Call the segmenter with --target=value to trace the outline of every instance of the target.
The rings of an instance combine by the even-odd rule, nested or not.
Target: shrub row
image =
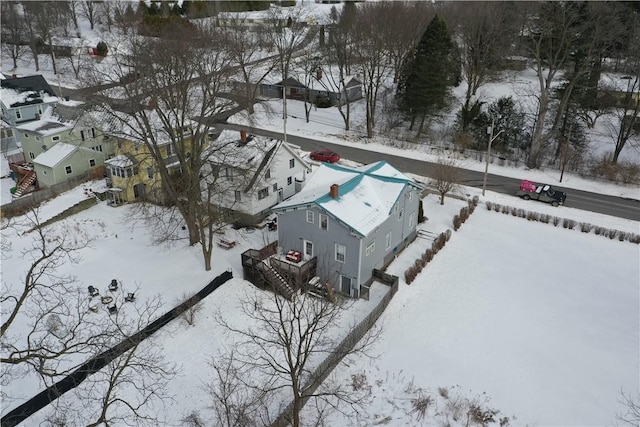
[[[404,273],[406,283],[410,284],[414,281],[416,277],[434,257],[445,245],[452,235],[451,230],[446,230],[446,231],[438,235],[432,243],[431,247],[426,249],[424,253],[418,258],[414,262]],[[457,230],[461,224],[466,221],[470,214],[473,213],[480,199],[477,196],[468,202],[468,205],[462,208],[459,214],[454,216],[454,230]]]
[[[557,227],[561,225],[565,229],[573,230],[577,226],[580,231],[584,233],[589,233],[593,230],[596,235],[601,235],[610,239],[617,239],[620,241],[628,241],[636,244],[640,244],[640,235],[634,233],[621,231],[593,225],[585,222],[579,222],[573,219],[561,218],[537,212],[525,211],[524,209],[507,206],[503,206],[499,204],[486,201],[487,210],[511,215],[516,217],[525,218],[530,221],[534,221],[541,222],[546,224],[550,223]],[[454,218],[454,230],[455,228],[455,216]]]

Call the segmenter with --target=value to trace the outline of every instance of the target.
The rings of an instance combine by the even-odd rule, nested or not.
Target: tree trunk
[[[542,149],[542,144],[544,124],[548,110],[549,96],[546,90],[543,90],[539,99],[539,103],[536,117],[537,116],[531,140],[531,144],[529,156],[527,162],[527,166],[533,169],[538,168]]]

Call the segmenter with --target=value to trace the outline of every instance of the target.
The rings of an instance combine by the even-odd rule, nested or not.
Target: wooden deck
[[[317,259],[316,257],[296,263],[288,261],[282,257],[277,256],[277,240],[259,250],[253,249],[249,249],[241,254],[244,278],[259,287],[276,287],[268,282],[263,272],[264,268],[260,264],[269,257],[269,263],[287,282],[295,291],[301,290],[305,292],[308,282],[315,276],[317,265]]]

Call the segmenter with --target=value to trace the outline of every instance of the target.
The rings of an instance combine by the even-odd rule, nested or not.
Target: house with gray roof
[[[39,119],[48,106],[56,104],[59,100],[52,88],[41,75],[33,75],[35,76],[16,77],[0,79],[0,96],[3,119],[7,121],[11,126],[21,123]]]
[[[335,291],[356,298],[365,293],[373,280],[373,270],[383,268],[415,238],[422,185],[406,176],[384,161],[355,168],[351,168],[335,164],[322,164],[310,178],[302,191],[272,208],[278,217],[278,246],[282,253],[301,252],[303,261],[317,256],[317,275],[323,283],[329,283]]]

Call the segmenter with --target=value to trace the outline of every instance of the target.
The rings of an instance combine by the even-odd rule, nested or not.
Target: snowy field
[[[391,425],[409,425],[418,423],[407,412],[405,394],[409,382],[433,393],[440,387],[458,385],[467,394],[487,393],[491,406],[500,410],[502,415],[516,417],[512,425],[610,425],[621,408],[616,403],[619,390],[638,391],[639,305],[640,262],[638,245],[519,219],[487,210],[482,204],[411,286],[402,281],[404,271],[431,242],[418,238],[387,270],[401,277],[400,290],[381,319],[384,335],[373,351],[377,359],[349,360],[334,371],[348,384],[351,374],[364,373],[375,397],[358,425],[370,425],[381,418],[392,417]],[[240,252],[274,238],[276,232],[227,230],[228,235],[241,243],[229,251],[215,248],[213,272],[204,272],[200,251],[182,242],[158,245],[151,240],[151,230],[141,221],[134,221],[132,206],[112,208],[103,203],[54,225],[58,231],[84,230],[96,239],[91,247],[83,250],[80,264],[66,266],[59,274],[73,274],[82,289],[90,283],[104,289],[112,278],[118,278],[126,289],[136,289],[141,299],[159,294],[167,310],[181,296],[198,290],[221,272],[230,269],[236,278],[241,277]],[[180,374],[169,384],[176,401],[165,414],[168,425],[180,425],[182,417],[197,409],[206,418],[204,384],[213,377],[207,361],[233,341],[223,338],[213,313],[233,316],[245,292],[259,292],[242,279],[233,279],[207,298],[195,327],[177,320],[150,340],[148,344],[161,349],[167,361],[180,366]],[[489,192],[486,200],[574,219],[636,233],[639,223],[567,208],[556,208]],[[2,232],[12,245],[2,262],[3,282],[16,284],[28,265],[17,254],[32,236],[19,227]],[[451,198],[441,207],[434,196],[425,198],[426,230],[435,234],[451,228],[451,219],[465,202]],[[11,397],[26,398],[40,389],[37,383],[27,378],[5,388]],[[44,219],[60,209],[60,201],[82,199],[80,187],[41,207]],[[360,301],[353,319],[365,314],[368,302]],[[331,425],[350,425],[355,421],[334,418]],[[67,394],[60,403],[74,404],[74,393]],[[34,423],[46,416],[46,409],[32,417]],[[437,421],[436,417],[423,420],[424,426]],[[378,289],[373,302],[385,292]]]
[[[475,212],[411,285],[404,283],[404,271],[432,242],[417,238],[387,270],[401,278],[399,291],[379,321],[385,332],[373,350],[375,359],[357,358],[344,361],[334,372],[344,383],[351,383],[351,375],[364,374],[373,396],[359,419],[345,419],[333,413],[326,425],[435,425],[441,422],[438,387],[456,387],[465,396],[485,395],[489,405],[511,419],[511,425],[572,426],[611,426],[624,408],[617,403],[621,389],[630,394],[639,393],[640,329],[640,250],[638,245],[486,211],[484,200],[639,234],[639,222],[563,207],[557,208],[488,191]],[[189,247],[185,239],[159,244],[153,240],[153,227],[138,217],[133,206],[114,208],[102,203],[49,227],[72,238],[84,232],[93,239],[91,246],[81,251],[79,263],[65,265],[57,274],[75,276],[74,286],[84,289],[91,284],[104,290],[113,277],[121,281],[124,292],[134,289],[141,300],[160,296],[164,312],[223,272],[230,269],[235,277],[207,298],[193,328],[179,319],[146,342],[149,348],[160,349],[167,362],[178,364],[179,374],[167,387],[174,403],[154,410],[171,426],[183,426],[182,417],[196,411],[211,425],[204,385],[214,377],[208,360],[233,345],[233,338],[223,335],[213,317],[216,313],[243,323],[237,309],[244,294],[262,292],[241,279],[240,253],[249,248],[260,248],[276,237],[276,232],[227,229],[225,236],[240,243],[231,250],[214,249],[212,272],[204,272],[200,247]],[[345,145],[357,144],[364,149],[433,161],[438,158],[428,146],[410,150],[381,134],[366,143],[363,137],[363,103],[356,103],[352,112],[353,130],[346,133],[336,108],[312,110],[310,123],[305,122],[302,103],[288,103],[287,132]],[[18,286],[29,264],[20,254],[34,237],[20,217],[12,228],[2,229],[2,237],[10,246],[2,251],[1,272],[3,285]],[[534,76],[528,69],[503,82],[486,84],[479,93],[488,102],[511,93],[525,104]],[[436,234],[452,227],[451,219],[466,202],[451,198],[441,207],[434,196],[425,198],[426,231]],[[640,200],[638,186],[614,186],[565,174],[561,186]],[[84,188],[100,191],[103,182],[91,182],[44,203],[38,212],[43,221],[86,198]],[[268,102],[269,114],[259,106],[255,117],[234,116],[230,121],[282,132],[281,102]],[[42,389],[35,377],[29,376],[2,388],[12,400],[2,402],[2,414]],[[559,172],[490,165],[489,173],[559,185]],[[41,56],[42,73],[53,86],[74,87],[78,85],[67,64],[62,76],[53,76],[46,54]],[[418,387],[436,398],[421,421],[411,411],[410,401]],[[359,320],[387,289],[381,285],[372,287],[372,301],[358,301],[348,315]],[[602,126],[590,132],[592,152],[602,153],[613,150]],[[35,72],[27,54],[16,71],[4,57],[1,71],[27,75]],[[0,204],[10,201],[10,179],[1,179]],[[459,158],[460,166],[483,172],[484,163]],[[23,424],[40,425],[50,411],[47,407]],[[103,37],[87,30],[85,21],[82,33],[91,46]],[[479,195],[480,189],[461,187],[455,194],[465,197]],[[81,404],[71,392],[57,402],[75,407]],[[639,153],[628,146],[622,157],[637,160]],[[99,65],[105,69],[113,65],[108,57]],[[3,158],[1,177],[9,173]],[[464,92],[464,85],[454,89],[457,97]],[[82,409],[89,414],[97,408],[89,406]]]

